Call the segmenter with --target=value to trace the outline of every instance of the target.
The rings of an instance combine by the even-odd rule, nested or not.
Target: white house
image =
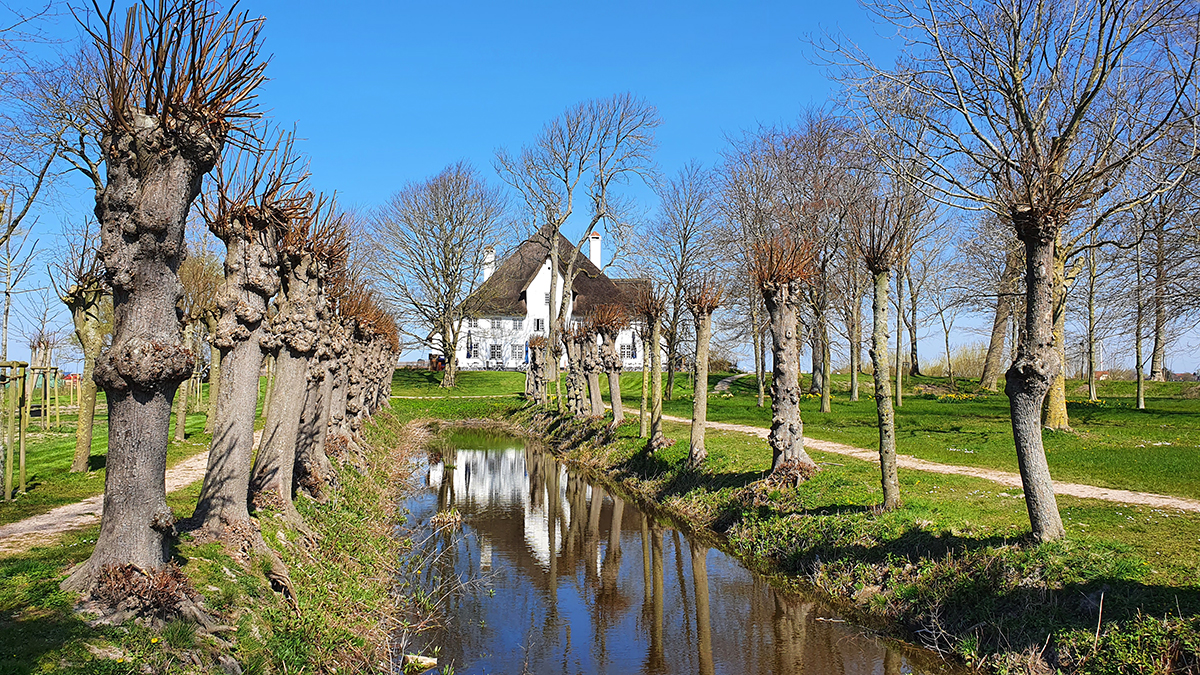
[[[470,317],[464,320],[457,349],[458,367],[465,369],[523,369],[529,358],[528,340],[535,335],[546,335],[550,312],[550,302],[560,303],[569,257],[575,245],[558,233],[560,256],[556,297],[550,298],[551,266],[549,251],[550,232],[544,229],[523,243],[497,267],[493,258],[487,259],[484,281],[468,302],[473,307]],[[631,304],[635,293],[650,283],[643,279],[611,279],[600,271],[601,237],[597,232],[589,236],[587,257],[579,257],[567,317],[568,323],[576,312],[582,314],[602,304],[619,304],[627,306],[630,317],[635,316]],[[631,327],[620,331],[617,343],[626,370],[641,370],[642,359],[640,338]]]

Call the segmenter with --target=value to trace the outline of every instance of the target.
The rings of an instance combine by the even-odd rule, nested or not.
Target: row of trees
[[[643,435],[658,444],[663,370],[668,380],[690,350],[696,379],[692,463],[702,462],[709,319],[718,305],[725,339],[752,343],[760,387],[770,362],[774,469],[801,476],[817,469],[803,448],[801,352],[812,356],[810,392],[820,393],[822,412],[831,410],[833,345],[842,340],[851,364],[851,399],[857,399],[862,346],[867,341],[875,384],[885,508],[901,504],[895,465],[895,409],[903,405],[904,376],[919,373],[918,330],[933,319],[944,333],[947,372],[954,383],[951,337],[961,313],[987,313],[992,321],[980,385],[995,390],[1002,373],[1034,537],[1046,541],[1063,535],[1041,439],[1042,427],[1068,428],[1064,371],[1072,325],[1080,327],[1093,373],[1097,342],[1117,324],[1136,350],[1139,378],[1147,361],[1153,378],[1163,378],[1169,337],[1197,311],[1196,82],[1198,20],[1187,4],[1166,0],[1118,5],[1037,0],[1027,3],[870,4],[868,10],[895,27],[905,44],[900,58],[890,67],[879,66],[849,41],[831,35],[813,43],[843,87],[840,99],[789,126],[758,129],[733,140],[716,169],[688,165],[674,178],[659,179],[650,160],[658,117],[652,106],[627,95],[579,104],[547,124],[535,141],[515,156],[501,150],[495,167],[520,197],[522,220],[543,240],[554,268],[573,280],[584,243],[599,224],[631,251],[622,266],[655,282],[622,316],[611,307],[566,319],[568,293],[553,308],[546,338],[532,343],[529,394],[542,402],[559,383],[557,365],[565,352],[568,367],[567,390],[557,403],[580,415],[601,415],[598,374],[605,371],[607,336],[613,325],[636,324],[649,359]],[[660,217],[644,224],[612,188],[635,177],[650,181],[661,197]],[[579,243],[562,250],[559,234],[572,215],[581,223]],[[460,320],[473,310],[465,304],[446,304]]]
[[[174,403],[182,436],[191,382],[199,392],[198,356],[211,351],[209,427],[213,434],[208,468],[192,524],[240,550],[256,549],[273,562],[269,577],[289,593],[287,571],[262,541],[251,507],[279,509],[294,526],[307,530],[292,500],[297,493],[324,500],[337,480],[331,457],[355,461],[365,419],[386,403],[400,346],[396,325],[362,277],[350,246],[358,222],[328,198],[314,193],[292,135],[269,127],[255,108],[255,93],[264,78],[260,19],[206,2],[182,1],[132,6],[124,16],[96,3],[80,14],[88,45],[58,69],[45,69],[35,90],[41,124],[58,129],[53,154],[87,177],[96,195],[96,225],[64,232],[65,248],[52,271],[59,294],[69,310],[84,362],[84,385],[73,470],[87,470],[97,389],[104,391],[110,418],[102,527],[93,553],[63,584],[68,589],[88,591],[113,571],[150,574],[166,565],[178,521],[166,503],[164,484],[169,423]],[[184,241],[189,222],[206,229],[224,244],[224,258]],[[264,362],[274,364],[264,403],[265,427],[256,449],[254,428]]]

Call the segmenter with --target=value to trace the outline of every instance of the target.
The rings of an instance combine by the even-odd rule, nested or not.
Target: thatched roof
[[[550,230],[544,229],[520,244],[512,254],[497,266],[493,274],[481,284],[471,298],[478,303],[474,312],[481,316],[524,316],[528,315],[527,290],[549,257],[549,242]],[[617,304],[630,307],[638,287],[650,283],[646,280],[626,279],[612,280],[604,273],[580,250],[576,263],[576,274],[573,286],[574,296],[573,314],[577,316],[586,314],[598,305]],[[560,254],[559,273],[564,279],[568,272],[570,253],[577,247],[561,234],[557,233]]]

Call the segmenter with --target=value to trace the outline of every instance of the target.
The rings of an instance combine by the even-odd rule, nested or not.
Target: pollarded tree
[[[183,236],[188,210],[199,192],[203,176],[216,165],[228,137],[253,114],[254,91],[263,80],[264,61],[259,54],[261,19],[217,10],[210,3],[178,1],[130,8],[122,25],[96,4],[85,25],[98,53],[104,101],[95,122],[99,127],[107,180],[97,193],[95,213],[101,227],[101,256],[114,297],[114,327],[111,347],[97,359],[95,378],[108,400],[110,432],[102,523],[93,554],[63,583],[66,588],[82,590],[91,587],[100,571],[109,566],[131,565],[146,572],[166,564],[176,519],[165,499],[166,454],[171,403],[177,387],[191,372],[193,354],[182,344],[175,307],[181,292],[176,271],[184,253]]]
[[[506,205],[503,195],[485,182],[475,169],[466,162],[457,162],[427,180],[409,183],[374,214],[370,231],[370,257],[377,286],[393,298],[392,309],[406,326],[409,335],[444,354],[446,361],[441,387],[455,387],[457,369],[456,350],[464,318],[472,315],[486,299],[475,292],[482,282],[487,257],[502,238]]]
[[[303,520],[293,503],[295,463],[300,428],[309,381],[311,362],[320,343],[322,324],[328,310],[324,288],[331,271],[345,266],[348,241],[341,214],[337,212],[332,199],[319,199],[311,203],[293,220],[279,243],[279,270],[281,289],[275,304],[277,312],[269,321],[270,336],[263,339],[263,345],[276,352],[276,373],[262,439],[253,467],[250,489],[253,503],[281,508],[288,523],[304,528]]]
[[[713,314],[722,301],[724,293],[723,285],[711,276],[707,275],[688,288],[686,298],[688,309],[694,319],[696,340],[693,383],[694,387],[693,410],[691,423],[688,465],[695,469],[699,469],[707,456],[705,444],[705,435],[707,416],[708,366]]]
[[[950,201],[969,203],[1008,219],[1025,248],[1025,336],[1006,378],[1016,450],[1034,537],[1045,542],[1064,536],[1042,441],[1042,405],[1063,364],[1055,342],[1055,310],[1063,285],[1063,258],[1055,252],[1074,248],[1062,240],[1064,228],[1091,205],[1100,205],[1094,225],[1177,184],[1191,153],[1165,179],[1138,194],[1114,195],[1126,170],[1168,133],[1190,135],[1195,112],[1186,98],[1194,88],[1197,59],[1197,16],[1191,3],[1167,0],[1126,3],[1080,3],[1063,0],[974,4],[939,0],[918,6],[880,1],[869,6],[876,16],[898,28],[906,42],[906,55],[897,68],[878,67],[851,45],[837,50],[838,57],[852,63],[844,74],[866,109],[873,109],[872,92],[897,87],[909,88],[931,103],[923,114],[933,140],[919,152],[936,179],[924,181],[923,188]],[[878,113],[874,118],[886,129],[889,116]],[[1086,227],[1072,233],[1075,240],[1087,235]]]
[[[292,136],[276,136],[268,147],[243,150],[220,167],[203,201],[203,216],[211,232],[225,243],[224,277],[215,299],[219,317],[212,345],[221,355],[221,382],[209,414],[215,419],[206,475],[194,517],[200,526],[221,538],[245,536],[256,529],[241,526],[251,521],[247,504],[254,445],[254,426],[264,345],[273,341],[266,328],[268,304],[280,289],[279,264],[281,239],[306,215],[313,195],[303,191],[302,183],[306,175],[292,149]]]
[[[856,207],[851,212],[850,240],[857,254],[862,260],[873,277],[872,318],[872,333],[869,353],[872,360],[879,436],[879,447],[884,510],[893,510],[901,504],[897,467],[895,428],[895,417],[889,380],[888,327],[889,279],[896,262],[897,254],[905,239],[905,229],[909,219],[904,212],[908,206],[900,200],[890,201],[869,193],[861,196]],[[912,191],[899,191],[892,196],[912,195]]]
[[[778,161],[769,137],[749,138],[726,153],[724,190],[731,221],[741,230],[751,277],[763,298],[772,337],[772,425],[768,440],[773,452],[772,471],[802,475],[816,470],[816,465],[804,450],[802,420],[799,407],[801,394],[800,383],[799,315],[804,285],[813,273],[812,247],[803,234],[804,201],[779,196]]]
[[[649,359],[650,368],[648,384],[645,369],[643,375],[642,419],[647,419],[647,388],[649,391],[649,406],[648,425],[644,424],[641,437],[648,438],[647,447],[653,449],[663,446],[666,442],[662,429],[662,318],[665,311],[666,302],[662,293],[647,285],[635,296],[633,305],[641,327],[639,331],[643,338],[643,360]]]
[[[592,322],[601,338],[601,359],[608,382],[613,415],[613,427],[619,426],[624,419],[623,403],[621,396],[620,375],[623,369],[623,363],[617,348],[617,339],[621,330],[629,326],[629,320],[623,307],[615,304],[606,304],[595,307],[592,313]]]

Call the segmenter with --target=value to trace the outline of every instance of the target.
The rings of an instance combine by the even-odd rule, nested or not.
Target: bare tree
[[[686,301],[695,325],[696,343],[693,380],[694,390],[688,465],[694,469],[699,469],[708,455],[705,445],[705,431],[707,416],[708,373],[709,349],[712,333],[712,315],[721,302],[724,291],[723,285],[710,274],[694,282],[688,289]]]
[[[374,214],[370,231],[371,247],[369,254],[377,284],[393,301],[392,308],[409,336],[443,353],[446,364],[441,386],[447,388],[455,386],[457,369],[456,351],[464,318],[474,315],[480,305],[489,299],[474,293],[484,279],[484,262],[501,240],[506,206],[503,196],[480,177],[477,171],[466,162],[457,162],[427,180],[409,183]]]
[[[89,589],[100,571],[109,565],[133,565],[142,570],[154,570],[166,564],[175,518],[165,499],[166,448],[171,403],[176,389],[191,370],[192,354],[182,343],[175,309],[181,289],[176,271],[184,253],[183,238],[188,209],[200,190],[202,177],[218,162],[226,140],[253,113],[254,91],[263,79],[264,62],[259,56],[261,21],[242,14],[217,12],[208,2],[173,2],[130,8],[123,23],[96,3],[82,21],[94,44],[102,75],[103,102],[95,121],[100,131],[107,181],[97,194],[96,215],[101,227],[101,256],[114,296],[113,344],[96,362],[96,381],[105,391],[109,407],[110,433],[102,525],[92,556],[63,583],[67,589]]]
[[[667,306],[663,324],[666,347],[667,379],[665,396],[670,401],[673,397],[675,373],[681,357],[680,347],[687,338],[685,334],[688,289],[710,266],[716,253],[716,218],[715,189],[710,177],[697,161],[690,161],[674,176],[663,181],[656,190],[661,201],[659,218],[652,223],[647,233],[644,250],[645,266],[659,282],[667,297]]]
[[[617,341],[620,331],[629,326],[629,319],[623,306],[612,304],[605,304],[595,308],[592,315],[592,321],[602,340],[601,349],[601,358],[609,387],[610,399],[613,412],[613,424],[614,428],[622,423],[624,419],[623,401],[621,395],[620,375],[623,369],[623,362],[618,352]]]
[[[854,47],[840,48],[837,55],[851,62],[845,74],[868,107],[879,84],[912,88],[932,104],[925,115],[933,141],[920,153],[938,179],[925,181],[924,188],[1008,218],[1026,249],[1025,339],[1006,378],[1016,447],[1034,537],[1045,542],[1064,535],[1041,439],[1041,408],[1052,383],[1061,371],[1061,356],[1055,348],[1055,300],[1064,276],[1056,253],[1063,230],[1081,208],[1107,197],[1125,170],[1183,118],[1193,119],[1183,100],[1193,85],[1196,60],[1196,16],[1190,4],[1171,0],[1110,4],[1035,0],[1029,3],[980,6],[938,1],[915,7],[900,2],[871,4],[871,12],[899,29],[906,40],[906,59],[895,69],[877,67]],[[1170,186],[1174,177],[1147,192],[1107,203],[1097,219],[1121,212]]]
[[[95,363],[104,345],[106,333],[111,330],[111,323],[105,320],[111,312],[112,299],[99,257],[99,232],[94,220],[89,219],[76,226],[65,226],[60,241],[64,242],[51,268],[50,278],[60,298],[70,311],[75,334],[83,355],[83,367],[75,449],[71,472],[82,472],[88,470],[92,438],[97,389],[93,378]]]
[[[610,98],[586,101],[573,106],[547,124],[533,143],[514,157],[504,150],[497,152],[496,167],[502,177],[520,193],[531,220],[538,224],[535,235],[547,249],[551,267],[550,298],[559,298],[558,304],[551,304],[547,335],[549,367],[545,376],[558,387],[558,368],[562,338],[571,309],[572,293],[559,288],[560,273],[564,285],[571,288],[576,275],[582,247],[596,227],[604,222],[611,234],[627,225],[627,218],[614,187],[635,177],[648,178],[654,173],[651,155],[655,147],[654,132],[661,122],[654,106],[629,94],[619,94]],[[560,250],[559,237],[562,229],[575,214],[578,200],[588,208],[582,235],[575,246],[566,251]]]

